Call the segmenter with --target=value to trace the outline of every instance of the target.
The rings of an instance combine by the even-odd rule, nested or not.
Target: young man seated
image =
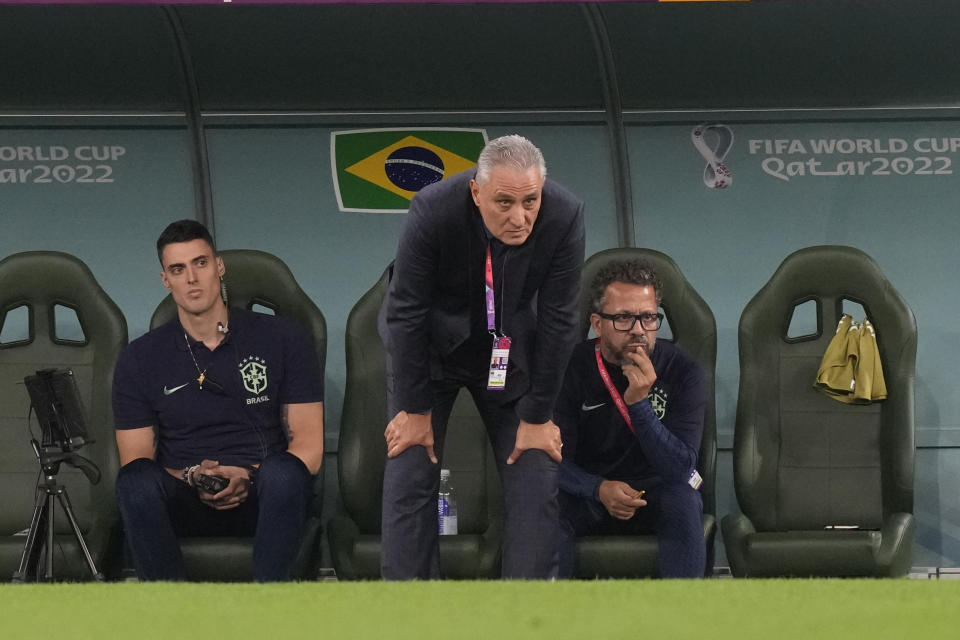
[[[253,536],[253,580],[262,581],[289,580],[311,497],[312,477],[320,468],[323,452],[323,378],[316,352],[308,336],[290,322],[275,317],[227,307],[221,283],[226,269],[205,226],[190,219],[170,224],[157,241],[162,280],[177,306],[177,318],[132,342],[121,355],[115,371],[113,395],[117,442],[122,466],[115,485],[125,533],[141,580],[184,580],[185,574],[179,543],[180,536]]]

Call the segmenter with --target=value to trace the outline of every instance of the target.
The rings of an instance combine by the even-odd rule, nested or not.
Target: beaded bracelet
[[[194,466],[183,467],[181,475],[181,480],[185,483],[192,487],[194,486],[193,473],[198,469],[200,465],[192,465]]]

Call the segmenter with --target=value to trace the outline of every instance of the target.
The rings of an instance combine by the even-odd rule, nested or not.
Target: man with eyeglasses
[[[190,219],[169,224],[156,243],[163,286],[169,290],[177,307],[177,318],[133,341],[121,355],[114,374],[113,405],[121,467],[115,486],[125,534],[140,580],[185,580],[180,536],[253,536],[253,578],[258,581],[289,580],[311,497],[312,476],[319,471],[323,453],[323,372],[311,339],[298,327],[285,319],[227,306],[222,278],[226,269],[205,226]]]
[[[597,337],[577,346],[571,357],[553,417],[563,434],[564,456],[560,468],[561,577],[573,577],[575,570],[575,543],[578,536],[605,534],[656,533],[659,544],[659,572],[661,577],[701,577],[705,569],[705,548],[701,522],[702,504],[696,467],[706,404],[706,383],[702,368],[670,341],[656,341],[664,315],[658,311],[661,300],[661,283],[648,263],[639,260],[609,263],[595,277],[591,287],[592,311],[590,322]]]

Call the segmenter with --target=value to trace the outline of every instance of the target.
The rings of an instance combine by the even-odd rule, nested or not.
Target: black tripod
[[[102,582],[105,577],[97,569],[79,527],[65,486],[58,483],[56,477],[63,462],[80,469],[94,485],[100,481],[100,471],[93,462],[73,452],[66,452],[57,447],[41,447],[36,440],[32,438],[31,443],[36,453],[45,478],[43,485],[38,485],[34,511],[18,570],[12,576],[12,583],[24,583],[29,575],[35,575],[40,579],[39,563],[41,554],[35,551],[38,533],[44,527],[45,545],[44,581],[53,581],[53,568],[55,525],[54,521],[55,499],[59,499],[61,506],[71,525],[73,532],[82,551],[94,580]]]

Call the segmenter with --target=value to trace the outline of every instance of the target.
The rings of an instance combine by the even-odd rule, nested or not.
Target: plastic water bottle
[[[440,485],[438,497],[438,511],[439,535],[455,535],[458,533],[457,518],[457,505],[455,493],[450,483],[450,469],[442,469],[440,476]]]

